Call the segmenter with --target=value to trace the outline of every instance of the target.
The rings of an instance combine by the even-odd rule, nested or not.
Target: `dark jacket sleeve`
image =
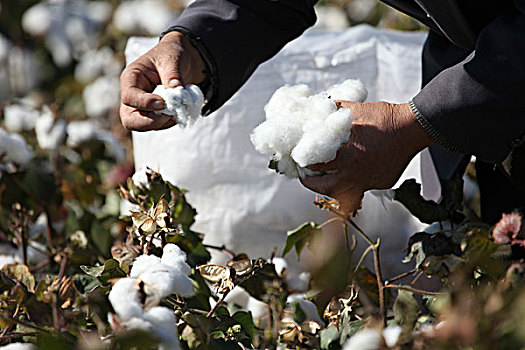
[[[212,90],[204,110],[207,114],[217,109],[229,99],[242,85],[250,76],[259,64],[275,55],[284,45],[298,36],[315,23],[316,18],[313,6],[317,0],[197,0],[186,8],[170,30],[179,30],[186,33],[198,48],[206,63]]]
[[[525,130],[525,0],[516,0],[499,15],[480,32],[473,52],[461,62],[441,72],[428,83],[411,101],[411,106],[422,125],[438,143],[450,150],[462,153],[473,154],[483,160],[493,163],[501,163],[514,147],[522,143]]]

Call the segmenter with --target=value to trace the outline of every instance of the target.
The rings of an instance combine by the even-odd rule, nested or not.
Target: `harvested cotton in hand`
[[[161,96],[164,100],[166,104],[165,109],[155,112],[158,114],[165,114],[173,117],[177,123],[179,125],[183,127],[193,124],[201,115],[201,111],[204,104],[204,95],[198,86],[190,84],[184,87],[180,86],[166,89],[161,85],[157,86],[152,93]]]
[[[293,178],[316,174],[305,167],[313,164],[329,162],[334,159],[340,146],[348,141],[350,133],[353,117],[349,109],[337,108],[335,100],[341,100],[361,102],[365,100],[367,91],[362,83],[358,80],[349,79],[317,94],[306,85],[283,86],[275,92],[265,107],[266,120],[254,129],[251,135],[251,140],[257,151],[271,157],[271,162],[277,171]]]

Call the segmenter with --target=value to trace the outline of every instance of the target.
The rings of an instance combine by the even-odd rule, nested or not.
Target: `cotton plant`
[[[202,108],[204,104],[204,95],[197,85],[190,84],[185,86],[180,86],[173,88],[165,88],[161,85],[159,85],[154,89],[152,93],[161,96],[165,102],[166,106],[163,110],[155,112],[158,114],[164,114],[173,117],[177,124],[183,127],[194,124],[195,122],[201,115]]]
[[[349,79],[317,94],[305,84],[291,86],[286,85],[278,89],[273,95],[265,107],[266,120],[254,129],[250,136],[252,143],[257,151],[271,158],[277,171],[293,178],[301,177],[314,174],[306,166],[318,163],[325,163],[334,159],[340,146],[349,140],[352,122],[354,117],[349,110],[344,108],[338,109],[335,100],[364,101],[367,95],[367,91],[362,83],[358,80]]]
[[[191,281],[188,276],[192,273],[191,267],[186,262],[186,255],[176,244],[166,244],[161,257],[145,254],[137,257],[133,263],[129,276],[116,281],[109,295],[109,300],[119,320],[115,320],[111,314],[109,320],[129,330],[141,330],[152,332],[160,340],[162,349],[178,349],[179,343],[177,335],[176,320],[173,310],[157,305],[162,299],[173,294],[186,298],[194,296],[195,292]],[[142,295],[146,296],[144,304]]]

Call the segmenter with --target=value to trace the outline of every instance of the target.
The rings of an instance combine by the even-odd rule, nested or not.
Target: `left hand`
[[[372,189],[387,189],[392,187],[397,181],[413,157],[424,148],[435,143],[419,123],[407,104],[394,104],[383,102],[360,102],[336,101],[339,108],[349,108],[355,117],[352,126],[349,141],[339,149],[336,157],[333,161],[312,165],[307,168],[316,171],[337,171],[336,173],[318,176],[311,176],[301,179],[302,185],[314,191],[332,197],[338,200],[343,211],[349,213],[358,210],[365,191]]]

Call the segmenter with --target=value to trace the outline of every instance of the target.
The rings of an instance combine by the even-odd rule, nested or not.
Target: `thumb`
[[[182,71],[179,66],[178,62],[176,60],[169,63],[165,63],[158,66],[157,68],[160,78],[162,85],[166,88],[174,88],[178,86],[183,86],[184,84],[183,80]]]

